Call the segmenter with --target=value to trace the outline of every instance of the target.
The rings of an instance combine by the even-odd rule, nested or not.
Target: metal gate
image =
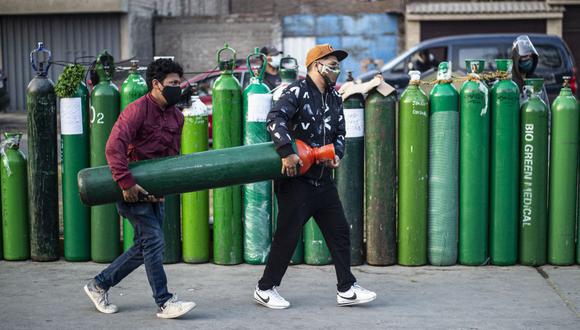
[[[25,96],[27,86],[33,75],[29,60],[29,54],[36,46],[38,41],[43,41],[46,47],[52,51],[53,61],[72,61],[79,56],[95,56],[104,49],[108,49],[111,54],[118,60],[120,56],[120,20],[121,14],[77,14],[73,15],[37,15],[15,16],[0,16],[0,46],[2,65],[2,70],[8,78],[8,89],[10,97],[10,104],[8,111],[25,111]],[[63,69],[63,66],[52,65],[48,75],[54,82]]]

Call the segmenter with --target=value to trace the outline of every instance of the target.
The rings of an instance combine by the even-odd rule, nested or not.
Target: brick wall
[[[232,15],[223,17],[180,17],[158,18],[155,23],[155,55],[170,55],[175,56],[177,61],[183,65],[186,72],[210,70],[216,66],[216,53],[226,42],[237,51],[237,59],[244,59],[257,47],[261,47],[265,45],[281,46],[281,22],[277,19],[243,15]]]

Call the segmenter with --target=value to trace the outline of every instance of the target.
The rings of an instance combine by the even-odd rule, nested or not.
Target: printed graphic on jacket
[[[334,88],[327,88],[322,94],[311,79],[308,77],[297,81],[287,87],[280,98],[274,105],[267,117],[267,128],[280,156],[285,157],[295,152],[291,144],[294,139],[300,139],[312,147],[320,147],[330,143],[334,144],[336,155],[342,158],[345,151],[345,124],[342,100]],[[315,165],[304,175],[308,180],[324,182],[331,179],[331,170],[320,165]]]

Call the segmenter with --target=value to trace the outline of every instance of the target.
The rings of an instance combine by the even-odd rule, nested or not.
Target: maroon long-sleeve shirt
[[[126,107],[114,125],[106,145],[106,156],[113,178],[117,182],[121,189],[125,190],[137,184],[128,167],[129,162],[171,156],[179,154],[182,128],[184,121],[184,117],[176,106],[167,107],[164,111],[153,99],[149,92]]]

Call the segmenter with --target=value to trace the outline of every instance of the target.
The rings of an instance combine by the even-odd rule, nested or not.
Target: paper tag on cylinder
[[[81,98],[78,97],[74,98],[60,98],[60,113],[61,135],[78,135],[83,134],[82,107]]]
[[[271,108],[272,99],[272,95],[268,93],[269,94],[250,94],[248,97],[247,122],[266,122],[267,116]]]
[[[344,108],[345,123],[346,133],[346,138],[350,138],[363,137],[364,135],[364,108],[358,108],[350,109]]]

